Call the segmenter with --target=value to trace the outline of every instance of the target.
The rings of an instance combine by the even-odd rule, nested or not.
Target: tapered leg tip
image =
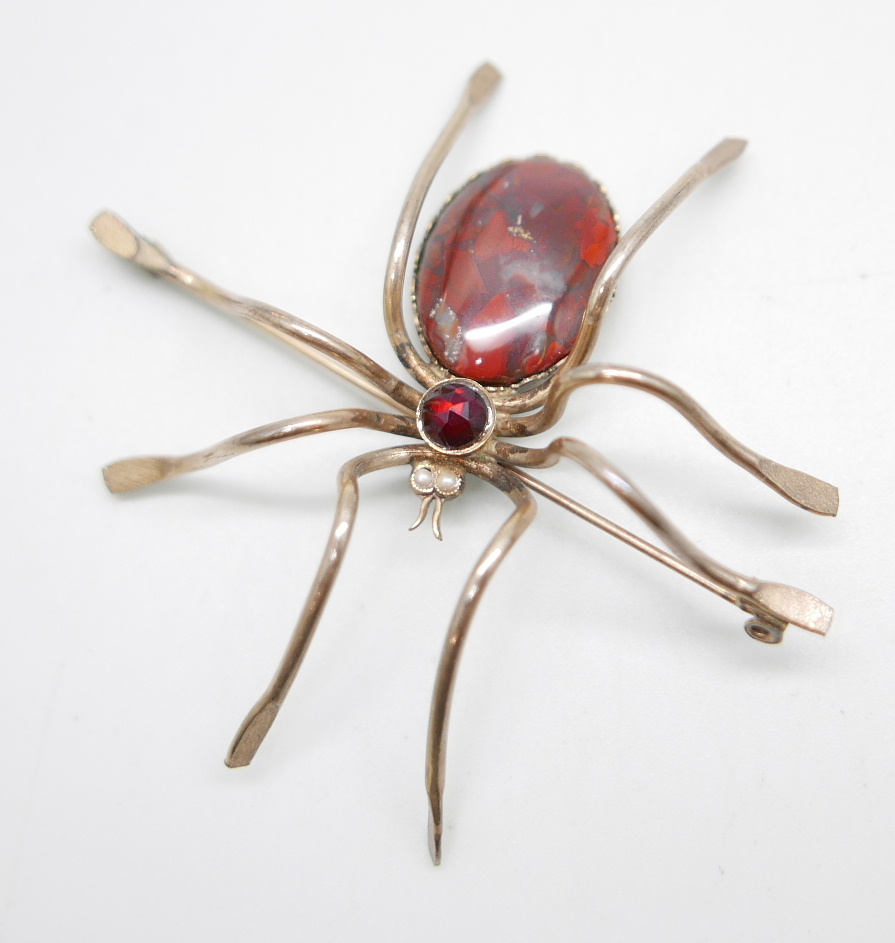
[[[477,105],[483,102],[492,94],[499,84],[502,78],[500,71],[491,62],[486,62],[479,66],[470,78],[469,87],[470,100],[473,105]]]
[[[821,635],[826,635],[830,628],[834,614],[832,608],[821,600],[802,590],[783,584],[761,582],[756,590],[751,594],[751,598],[757,602],[780,622],[793,625]]]
[[[236,736],[225,759],[225,764],[232,769],[246,766],[250,764],[276,717],[279,709],[279,705],[271,703],[255,709],[246,718]]]
[[[97,240],[107,249],[121,258],[135,263],[146,270],[155,274],[165,273],[171,265],[169,258],[159,247],[145,239],[120,217],[109,211],[102,211],[91,221],[90,230]]]
[[[106,248],[123,259],[132,260],[136,257],[139,247],[139,237],[122,218],[109,211],[103,211],[94,218],[90,225],[91,234]]]
[[[430,809],[428,836],[429,849],[433,864],[437,866],[441,864],[442,850],[442,825],[440,817],[436,820],[434,812]]]
[[[169,476],[172,470],[172,461],[161,457],[139,457],[119,461],[106,466],[103,470],[103,478],[110,492],[117,493],[132,491],[161,480]]]
[[[747,140],[739,138],[726,138],[713,148],[703,159],[709,173],[715,173],[734,161],[743,153],[747,145]]]
[[[789,500],[798,506],[823,516],[836,516],[839,508],[839,492],[835,486],[796,469],[781,465],[768,459],[762,459],[759,464],[761,470],[774,487]]]

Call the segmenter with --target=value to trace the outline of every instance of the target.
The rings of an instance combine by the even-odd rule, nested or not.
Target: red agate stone
[[[474,383],[443,381],[431,388],[423,395],[418,412],[419,428],[425,439],[439,450],[453,452],[467,452],[479,446],[487,438],[493,426],[493,410],[484,391]]]
[[[555,365],[568,354],[579,333],[584,309],[599,271],[616,244],[618,238],[613,212],[600,186],[575,167],[544,157],[504,162],[473,179],[444,207],[424,241],[417,271],[415,294],[422,334],[433,356],[453,374],[490,386],[507,386],[527,379]]]

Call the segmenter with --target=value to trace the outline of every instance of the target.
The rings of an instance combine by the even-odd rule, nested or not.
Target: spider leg
[[[458,105],[425,158],[412,183],[400,215],[391,247],[384,285],[384,313],[388,334],[399,360],[422,385],[427,387],[444,378],[445,374],[423,359],[410,342],[406,330],[403,305],[404,286],[413,235],[425,197],[438,170],[469,118],[491,95],[501,80],[501,73],[491,63],[485,63],[478,68],[470,78]]]
[[[156,482],[212,466],[246,453],[275,443],[336,430],[354,428],[369,428],[415,438],[419,436],[415,423],[408,417],[361,409],[349,408],[318,413],[277,422],[258,427],[225,440],[209,448],[182,456],[142,456],[117,461],[105,467],[102,474],[111,493],[119,493],[134,490]]]
[[[453,615],[444,645],[436,677],[429,722],[426,767],[426,787],[430,806],[429,839],[430,853],[435,864],[440,864],[443,826],[443,800],[448,729],[451,701],[459,663],[472,620],[481,597],[497,568],[534,518],[537,509],[533,497],[515,474],[491,462],[470,459],[463,461],[464,467],[501,490],[515,503],[515,509],[488,545],[468,579]]]
[[[284,311],[254,300],[228,292],[187,268],[177,264],[158,246],[135,231],[123,219],[108,211],[103,211],[91,222],[91,231],[101,244],[115,254],[153,274],[162,276],[184,290],[209,302],[220,309],[258,326],[295,347],[306,355],[394,408],[413,414],[419,399],[419,393],[360,351],[319,328]]]
[[[596,341],[606,312],[612,299],[622,272],[648,238],[693,191],[702,182],[737,159],[746,147],[746,140],[729,138],[721,141],[680,177],[666,192],[662,194],[622,236],[601,270],[592,290],[583,316],[581,329],[573,347],[558,369],[555,378],[562,376],[565,372],[584,363],[588,359]],[[508,412],[523,412],[540,407],[544,402],[552,383],[547,383],[534,391],[526,392],[502,400],[502,408]],[[534,428],[539,421],[540,413],[521,421],[522,426]],[[519,432],[512,434],[525,435],[531,432]],[[538,432],[546,427],[538,424]]]
[[[743,139],[728,138],[721,141],[691,167],[647,209],[622,237],[602,269],[592,290],[583,318],[581,331],[569,355],[560,367],[560,373],[587,361],[600,329],[603,317],[623,271],[648,238],[695,189],[702,182],[737,159],[748,144]]]
[[[737,606],[757,617],[746,625],[749,634],[762,641],[780,641],[786,625],[791,624],[819,634],[826,634],[832,621],[833,611],[829,606],[810,594],[792,587],[744,576],[722,565],[695,546],[635,485],[593,448],[575,439],[559,438],[543,449],[519,449],[513,455],[512,462],[517,465],[542,468],[552,466],[562,457],[567,457],[583,467],[620,497],[659,537],[674,553],[679,560],[712,583],[728,591]],[[659,559],[646,545],[637,548]]]
[[[420,510],[418,516],[414,522],[409,528],[410,531],[416,530],[425,520],[431,505],[437,496],[433,494],[428,494],[422,498]]]
[[[535,419],[527,424],[523,434],[531,434],[550,428],[560,419],[572,392],[583,386],[602,384],[626,386],[652,394],[674,408],[720,452],[797,506],[821,515],[835,516],[838,510],[838,489],[833,485],[800,471],[780,464],[750,449],[731,435],[701,406],[679,386],[655,374],[615,365],[595,364],[576,368],[557,376],[542,410]],[[498,427],[498,435],[517,435],[516,421],[510,418]]]
[[[428,448],[421,446],[400,446],[363,454],[346,463],[339,472],[339,498],[331,533],[309,595],[282,659],[269,686],[248,714],[236,734],[225,761],[227,766],[234,768],[249,765],[273,722],[295,678],[308,649],[337,576],[352,532],[359,500],[359,478],[371,472],[408,463],[418,456],[431,454]]]

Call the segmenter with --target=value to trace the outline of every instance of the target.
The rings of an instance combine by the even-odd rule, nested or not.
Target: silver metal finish
[[[569,396],[577,389],[589,385],[607,384],[625,386],[652,394],[674,408],[720,452],[796,505],[822,515],[835,516],[838,510],[838,490],[833,486],[810,475],[775,462],[749,448],[728,433],[712,416],[681,388],[658,375],[621,366],[599,364],[585,366],[559,373],[553,380],[544,408],[533,418],[523,423],[514,418],[506,418],[499,423],[495,434],[501,436],[531,435],[552,428],[562,416]],[[502,458],[510,454],[498,451]]]
[[[492,462],[467,458],[463,460],[466,469],[501,490],[517,506],[488,545],[468,579],[452,618],[444,644],[436,678],[429,723],[426,768],[426,785],[430,808],[429,847],[433,862],[437,865],[441,860],[443,825],[443,802],[449,717],[453,691],[462,651],[475,613],[483,593],[498,567],[536,515],[536,505],[530,493],[515,475]]]
[[[417,381],[427,388],[447,377],[447,372],[422,358],[411,343],[406,330],[404,307],[404,289],[413,236],[425,197],[438,170],[465,125],[474,113],[495,91],[503,76],[491,63],[484,63],[471,75],[457,107],[425,158],[412,183],[405,203],[401,211],[390,251],[386,273],[383,299],[386,327],[396,354],[401,362]]]
[[[103,246],[125,260],[132,262],[151,274],[162,276],[184,290],[243,320],[253,323],[299,350],[307,356],[393,407],[414,415],[420,393],[412,388],[354,347],[307,322],[272,306],[228,292],[187,268],[173,262],[161,248],[136,232],[123,219],[108,211],[103,211],[91,222],[91,232]]]
[[[562,361],[553,377],[554,381],[566,371],[580,364],[588,358],[597,339],[602,320],[614,294],[621,273],[649,237],[700,183],[735,160],[745,148],[746,142],[739,139],[724,139],[679,178],[657,201],[653,203],[628,231],[624,233],[604,265],[593,288],[583,317],[581,330],[574,346],[567,357]],[[551,382],[529,393],[503,399],[500,404],[506,412],[522,412],[542,406],[552,386]],[[513,434],[529,434],[524,431]]]
[[[535,378],[535,386],[490,390],[491,413],[488,431],[470,450],[448,452],[423,443],[397,446],[355,457],[340,470],[338,505],[328,543],[303,610],[270,685],[244,720],[226,757],[229,767],[250,763],[276,717],[304,659],[341,566],[357,514],[360,477],[383,468],[412,464],[411,489],[421,500],[420,512],[410,530],[420,527],[431,508],[433,533],[440,540],[443,503],[460,495],[467,473],[488,482],[509,497],[515,508],[476,563],[452,616],[438,669],[430,714],[426,763],[426,786],[430,810],[430,847],[434,862],[440,862],[443,838],[445,769],[450,706],[461,655],[479,600],[501,562],[535,516],[534,491],[750,614],[745,630],[754,639],[771,645],[780,642],[789,624],[823,635],[830,626],[833,611],[816,597],[795,588],[742,575],[716,561],[695,545],[624,475],[592,447],[565,436],[537,449],[505,441],[547,431],[560,419],[570,394],[581,387],[602,384],[628,386],[658,397],[682,414],[716,449],[797,506],[825,516],[837,514],[838,490],[826,482],[768,459],[739,442],[682,389],[655,374],[612,365],[582,366],[592,349],[621,272],[649,236],[700,182],[738,157],[746,142],[727,138],[690,169],[623,235],[599,276],[588,301],[581,332],[569,355],[555,370]],[[262,327],[388,405],[392,413],[349,407],[264,425],[187,456],[138,456],[106,466],[104,478],[112,493],[128,491],[211,466],[274,443],[336,430],[364,427],[418,440],[423,435],[417,411],[423,394],[338,338],[277,308],[227,292],[179,264],[112,213],[103,212],[90,225],[95,237],[113,253],[238,317]],[[389,336],[400,361],[427,390],[451,376],[443,367],[426,361],[411,344],[405,328],[403,294],[411,243],[426,192],[450,147],[473,112],[491,95],[501,76],[487,63],[473,73],[459,105],[417,173],[398,222],[385,278],[384,311]],[[663,550],[529,474],[525,469],[551,467],[563,457],[575,462],[625,502],[670,550]]]
[[[729,138],[721,141],[681,176],[634,224],[622,237],[602,269],[592,290],[584,316],[582,330],[571,352],[560,367],[560,374],[581,364],[589,357],[597,338],[604,314],[612,297],[621,274],[634,255],[649,237],[699,184],[737,159],[746,147],[747,141],[740,139]]]
[[[584,468],[622,499],[676,555],[678,559],[710,583],[727,589],[729,599],[746,611],[775,623],[792,624],[821,635],[826,634],[832,621],[832,610],[822,601],[800,590],[744,576],[717,562],[694,544],[620,471],[591,446],[571,438],[559,438],[543,449],[524,449],[516,446],[512,454],[514,465],[542,468],[556,464],[560,457],[567,457]],[[654,557],[652,552],[641,546],[641,550]]]
[[[103,476],[109,490],[114,493],[131,491],[159,481],[213,466],[246,453],[275,443],[341,429],[358,428],[370,428],[418,439],[415,423],[407,417],[387,414],[361,409],[342,409],[304,416],[264,425],[227,439],[209,448],[183,456],[150,456],[130,458],[113,463],[103,469]]]
[[[381,450],[364,454],[346,463],[339,472],[339,500],[329,540],[304,608],[278,668],[269,686],[243,721],[228,752],[225,762],[228,767],[240,767],[250,764],[275,719],[304,659],[339,571],[355,522],[359,500],[359,477],[375,471],[408,463],[428,452],[422,445]]]

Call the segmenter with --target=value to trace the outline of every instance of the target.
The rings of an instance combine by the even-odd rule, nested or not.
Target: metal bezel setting
[[[450,376],[429,388],[421,397],[416,409],[417,428],[422,439],[435,451],[448,456],[467,455],[479,450],[491,437],[496,426],[497,418],[496,409],[487,389],[475,381],[460,377]],[[467,387],[481,399],[487,410],[487,425],[473,444],[459,449],[450,449],[439,445],[431,439],[424,428],[423,419],[423,411],[427,403],[436,397],[443,388],[457,386]]]

